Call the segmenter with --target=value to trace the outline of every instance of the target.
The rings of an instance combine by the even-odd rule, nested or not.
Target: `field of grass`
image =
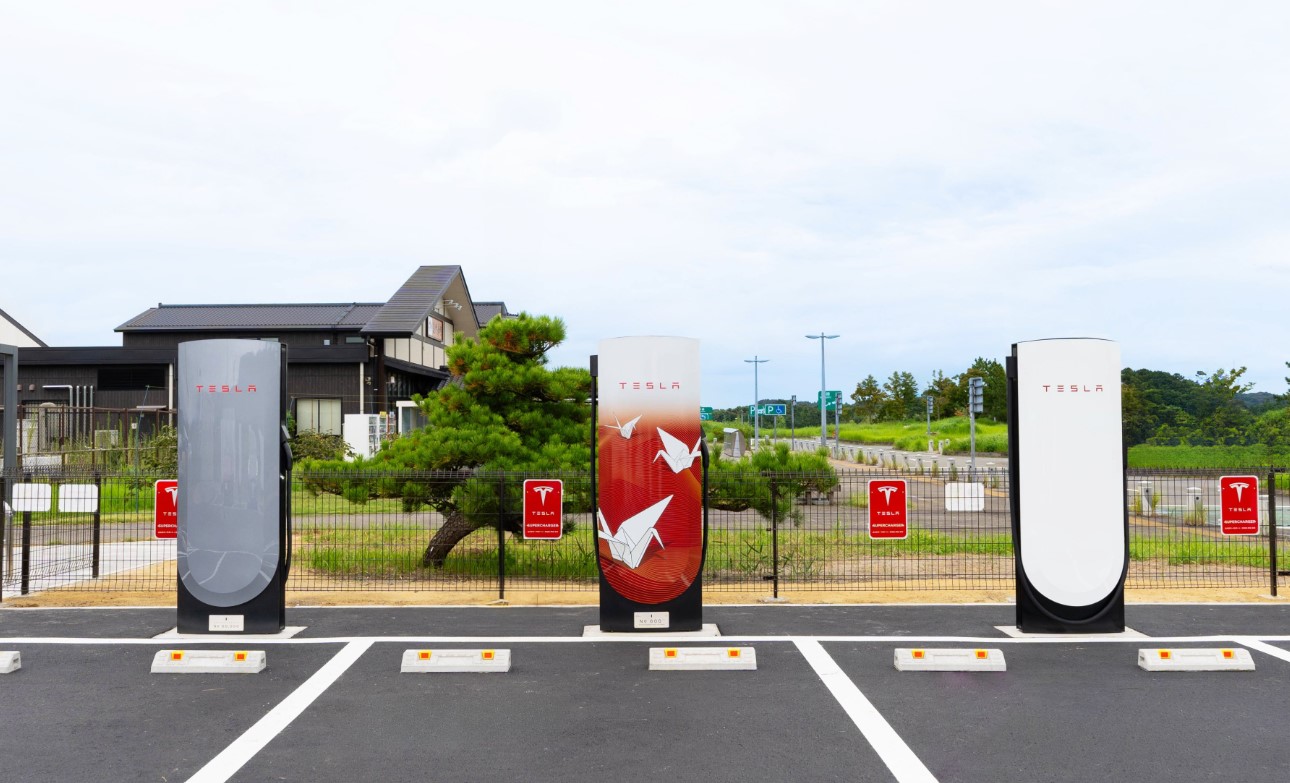
[[[779,550],[782,575],[787,578],[812,576],[833,558],[889,557],[894,558],[962,554],[1010,557],[1013,551],[1008,534],[982,535],[971,539],[923,530],[912,530],[905,540],[874,541],[866,533],[801,531],[789,529],[780,531]],[[425,530],[390,526],[360,530],[296,531],[297,558],[306,568],[345,577],[378,576],[388,578],[413,578],[426,573],[419,560],[428,538]],[[596,578],[595,545],[585,530],[567,534],[558,541],[526,541],[508,536],[506,543],[506,571],[510,575],[559,579],[589,579]],[[760,530],[715,530],[710,533],[704,573],[727,575],[769,575],[774,547],[770,531]],[[497,547],[495,529],[481,529],[462,542],[451,554],[439,576],[487,578],[497,575]]]
[[[825,532],[781,529],[779,541],[780,573],[784,579],[807,578],[824,574],[832,564],[866,558],[919,558],[956,555],[1010,558],[1014,552],[1008,532],[970,536],[912,529],[907,540],[872,541],[865,533],[845,531]],[[414,579],[428,575],[419,558],[428,539],[426,530],[392,526],[359,530],[297,531],[296,558],[306,568],[336,576]],[[524,541],[508,536],[506,543],[506,572],[510,576],[551,579],[588,580],[596,578],[595,545],[587,531],[580,529],[556,541]],[[1257,540],[1237,543],[1219,540],[1134,538],[1130,541],[1130,558],[1135,561],[1162,560],[1171,565],[1225,565],[1266,569],[1270,563],[1265,541]],[[704,574],[731,577],[754,577],[771,574],[773,544],[770,531],[760,530],[713,530],[710,535]],[[497,538],[493,529],[481,529],[464,540],[450,555],[443,570],[433,573],[441,577],[488,579],[497,575]]]
[[[1128,459],[1130,468],[1167,468],[1174,469],[1197,468],[1257,468],[1271,465],[1290,466],[1290,451],[1273,451],[1264,446],[1160,446],[1139,445],[1129,448]]]
[[[896,449],[912,451],[925,451],[928,439],[926,419],[900,422],[883,422],[868,424],[845,423],[841,425],[841,440],[850,443],[875,444],[892,444]],[[970,447],[969,419],[965,416],[932,420],[931,427],[935,440],[948,439],[947,453],[967,453]],[[978,452],[1007,453],[1007,423],[978,418],[976,426]],[[819,425],[796,428],[793,432],[797,438],[819,438]],[[829,438],[835,437],[835,427],[830,423],[828,427]],[[780,429],[781,437],[789,437],[789,429]],[[768,430],[763,424],[763,434]]]

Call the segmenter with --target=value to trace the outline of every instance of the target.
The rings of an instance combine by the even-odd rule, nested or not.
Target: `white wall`
[[[40,343],[34,340],[25,333],[7,318],[0,316],[0,344],[13,345],[19,347],[40,347]]]

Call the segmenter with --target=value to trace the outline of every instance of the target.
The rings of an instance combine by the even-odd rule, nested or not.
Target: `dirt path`
[[[933,604],[1012,603],[1016,593],[1010,589],[950,590],[885,590],[881,589],[831,590],[796,589],[786,585],[779,594],[793,604]],[[490,605],[498,603],[495,590],[362,590],[288,591],[288,606],[403,606]],[[5,596],[2,607],[53,607],[174,606],[174,591],[120,592],[72,590],[54,590],[26,597]],[[1267,588],[1226,588],[1222,589],[1146,589],[1126,591],[1126,603],[1131,604],[1162,603],[1206,603],[1243,602],[1276,604],[1290,600],[1284,588],[1279,598],[1272,598]],[[526,589],[507,590],[507,606],[594,606],[599,602],[595,589],[564,590]],[[769,588],[743,590],[715,590],[704,593],[704,605],[757,603],[770,596]]]

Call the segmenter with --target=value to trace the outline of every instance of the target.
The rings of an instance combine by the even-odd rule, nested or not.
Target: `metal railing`
[[[594,590],[597,582],[595,517],[590,508],[590,474],[450,473],[300,473],[293,475],[292,566],[287,588],[295,591],[454,590]],[[969,479],[927,466],[884,464],[839,468],[835,474],[713,474],[704,580],[705,590],[910,590],[1011,589],[1014,566],[1007,471],[978,473],[980,501],[947,503],[947,491]],[[6,525],[0,551],[1,597],[58,589],[118,592],[175,590],[175,541],[154,535],[154,482],[169,477],[134,471],[53,467],[3,477],[23,497],[45,494],[18,484],[48,486],[48,509],[26,502]],[[1284,527],[1278,539],[1276,524],[1290,525],[1287,474],[1261,469],[1238,472],[1260,476],[1261,525],[1256,535],[1224,536],[1218,527],[1218,470],[1130,471],[1125,488],[1129,520],[1129,588],[1275,588],[1288,562]],[[524,478],[559,478],[565,481],[565,534],[557,541],[525,541],[518,535],[521,488]],[[900,478],[907,483],[907,536],[902,539],[870,538],[868,481]],[[1071,476],[1069,504],[1080,504],[1080,476]],[[92,511],[85,499],[92,485],[98,500]]]

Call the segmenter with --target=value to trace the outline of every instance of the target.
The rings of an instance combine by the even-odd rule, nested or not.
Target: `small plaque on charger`
[[[670,624],[670,616],[669,612],[636,612],[634,615],[634,627],[637,629],[667,629]]]
[[[208,622],[208,630],[211,632],[235,632],[240,633],[244,631],[244,615],[210,615]]]

